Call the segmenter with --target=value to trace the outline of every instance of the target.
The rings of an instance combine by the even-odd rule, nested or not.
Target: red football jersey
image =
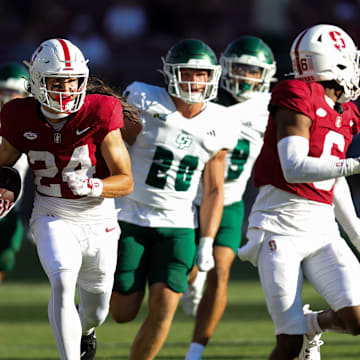
[[[121,102],[114,97],[94,94],[86,96],[84,103],[79,111],[70,115],[66,124],[58,132],[49,124],[41,112],[39,102],[33,98],[16,99],[9,102],[2,108],[0,115],[1,126],[0,135],[21,152],[27,154],[29,165],[33,175],[36,191],[42,195],[72,199],[80,198],[73,194],[65,181],[64,174],[67,172],[82,169],[87,176],[101,178],[108,176],[109,172],[100,151],[100,145],[108,133],[123,126],[123,114]]]
[[[281,81],[273,90],[270,107],[282,107],[308,116],[312,121],[309,143],[309,156],[313,157],[330,156],[343,160],[349,145],[354,135],[360,131],[360,115],[354,103],[350,102],[342,105],[344,110],[341,114],[329,106],[325,99],[325,92],[323,86],[315,82],[308,83],[298,80]],[[276,124],[270,112],[268,124],[265,134],[263,147],[260,154],[256,161],[254,171],[254,182],[256,186],[271,184],[275,187],[298,195],[308,199],[329,204],[332,204],[335,179],[312,183],[287,183],[283,175],[277,150]]]

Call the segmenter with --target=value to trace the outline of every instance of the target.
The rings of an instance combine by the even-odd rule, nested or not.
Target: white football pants
[[[51,294],[48,306],[48,315],[61,360],[80,360],[80,342],[82,333],[88,333],[93,328],[103,323],[108,313],[117,256],[117,247],[120,231],[118,224],[114,220],[96,224],[85,223],[78,225],[53,216],[43,216],[33,222],[31,227],[37,248],[38,255],[43,268],[50,282],[51,288]],[[75,301],[76,285],[78,285],[79,313],[75,306]]]

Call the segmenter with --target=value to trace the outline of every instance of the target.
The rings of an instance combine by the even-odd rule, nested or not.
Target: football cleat
[[[302,348],[299,355],[299,360],[319,360],[321,359],[320,350],[320,346],[324,343],[321,339],[320,341],[321,333],[310,338],[307,334],[303,336],[303,343]]]
[[[314,328],[312,325],[315,316],[317,316],[317,312],[312,311],[309,306],[309,303],[303,306],[303,311],[306,319],[308,331],[303,337],[303,343],[302,348],[299,355],[299,360],[320,360],[321,358],[320,351],[320,347],[324,342],[320,339],[322,334],[315,333]]]
[[[81,350],[80,352],[81,356],[81,360],[94,360],[95,358],[96,351],[97,347],[97,342],[96,338],[95,329],[91,334],[87,335],[83,335],[81,339]]]

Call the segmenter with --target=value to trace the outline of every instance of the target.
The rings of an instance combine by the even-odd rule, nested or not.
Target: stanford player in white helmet
[[[334,203],[336,216],[352,240],[360,248],[359,222],[355,214],[345,176],[360,173],[360,159],[346,158],[346,151],[354,135],[360,132],[360,114],[351,100],[356,100],[359,95],[359,54],[353,41],[340,27],[329,25],[316,25],[300,33],[293,43],[291,49],[291,57],[295,79],[280,82],[272,91],[269,120],[265,134],[263,147],[255,164],[254,180],[259,192],[249,217],[248,244],[239,251],[241,258],[252,262],[258,269],[268,308],[275,327],[276,345],[268,359],[320,359],[321,332],[329,330],[359,335],[360,313],[360,289],[358,278],[360,266],[355,256],[340,235],[333,208]],[[313,313],[307,306],[303,307],[301,294],[304,275],[332,309]]]
[[[132,190],[133,183],[129,156],[123,141],[120,130],[124,124],[124,108],[121,101],[115,96],[86,94],[89,75],[87,63],[82,53],[76,46],[66,39],[52,39],[43,42],[34,52],[28,65],[30,77],[30,91],[34,97],[12,100],[3,107],[1,113],[1,133],[3,140],[0,150],[0,166],[11,166],[22,153],[26,153],[35,184],[36,192],[30,224],[41,263],[50,281],[51,291],[48,312],[50,322],[61,359],[94,359],[96,348],[94,328],[102,323],[107,316],[116,262],[117,246],[120,231],[117,221],[113,198],[129,194]],[[76,286],[78,286],[79,304],[77,311],[74,300]]]

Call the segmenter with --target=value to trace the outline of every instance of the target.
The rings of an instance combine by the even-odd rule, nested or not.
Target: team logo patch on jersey
[[[335,123],[335,126],[338,128],[340,128],[342,123],[342,118],[341,116],[337,116]]]
[[[30,140],[34,140],[39,136],[36,133],[29,131],[23,134],[23,135],[26,139]]]
[[[62,140],[61,133],[55,133],[54,136],[54,143],[60,144]]]
[[[167,116],[168,115],[164,114],[155,113],[153,116],[154,118],[158,118],[159,120],[166,121],[167,117]]]
[[[177,146],[179,149],[183,149],[188,147],[191,145],[192,141],[192,136],[189,134],[181,133],[177,136],[176,140]]]
[[[320,117],[324,117],[328,114],[327,113],[323,108],[318,108],[316,111],[316,115]]]

